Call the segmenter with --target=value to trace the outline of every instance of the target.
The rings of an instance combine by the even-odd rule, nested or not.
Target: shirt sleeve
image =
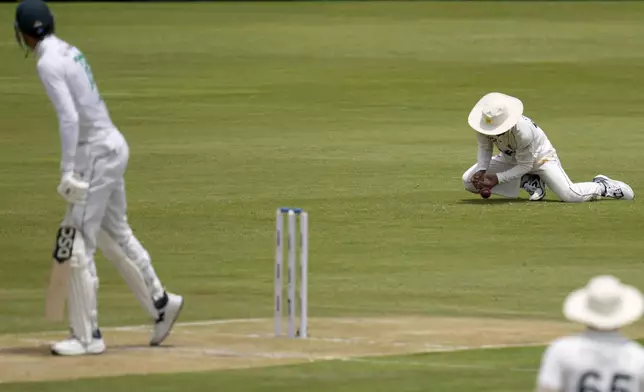
[[[534,165],[533,144],[533,135],[530,128],[518,127],[513,131],[516,138],[517,146],[515,154],[517,165],[506,171],[496,174],[500,184],[501,183],[508,182],[520,178],[525,174],[532,170]]]
[[[477,171],[486,170],[488,169],[493,153],[493,143],[491,139],[481,134],[477,134],[478,153],[477,154],[477,164],[478,168]]]
[[[61,145],[61,170],[63,173],[73,171],[74,167],[74,162],[79,135],[78,115],[72,95],[67,85],[63,71],[47,63],[38,63],[38,69],[39,77],[56,111],[59,123],[59,130]]]
[[[543,355],[537,381],[537,391],[551,391],[555,392],[563,390],[564,382],[563,378],[564,370],[562,366],[562,351],[560,348],[561,344],[554,343],[548,347]]]

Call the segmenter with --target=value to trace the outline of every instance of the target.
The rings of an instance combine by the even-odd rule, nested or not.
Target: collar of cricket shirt
[[[53,34],[52,34],[40,40],[37,44],[34,50],[34,51],[38,57],[41,57],[45,52],[50,47],[55,44],[56,38]]]
[[[628,340],[619,330],[614,330],[606,331],[591,329],[589,328],[580,333],[584,336],[595,339],[604,340],[612,340],[610,341],[619,340]]]

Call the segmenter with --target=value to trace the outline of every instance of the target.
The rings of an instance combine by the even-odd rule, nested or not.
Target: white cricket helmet
[[[616,278],[609,275],[595,277],[590,280],[586,286],[571,293],[567,298],[564,304],[563,313],[567,319],[601,330],[613,330],[632,323],[639,319],[644,312],[644,298],[641,292],[634,287],[623,284]]]
[[[478,101],[470,113],[468,119],[468,123],[473,129],[482,134],[492,136],[499,135],[506,132],[517,124],[523,113],[523,103],[517,98],[501,93],[494,92],[486,95]]]

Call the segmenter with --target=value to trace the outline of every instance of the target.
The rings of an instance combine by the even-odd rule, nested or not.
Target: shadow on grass
[[[534,202],[530,202],[528,199],[494,198],[486,199],[478,198],[471,199],[462,199],[456,202],[459,204],[482,205],[502,205],[516,203],[516,204],[549,203],[554,203],[558,204],[563,203],[559,200],[542,200]]]

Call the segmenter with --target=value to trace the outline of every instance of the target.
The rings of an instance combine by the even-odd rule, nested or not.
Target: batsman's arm
[[[488,169],[493,153],[493,148],[494,148],[492,140],[486,136],[481,134],[477,134],[477,143],[478,147],[477,158],[477,171],[485,171]]]
[[[56,111],[59,123],[59,131],[61,143],[61,172],[68,173],[74,171],[74,161],[79,135],[79,130],[78,115],[72,95],[65,80],[65,72],[60,64],[53,64],[46,62],[39,62],[37,67],[39,76],[44,87]]]

